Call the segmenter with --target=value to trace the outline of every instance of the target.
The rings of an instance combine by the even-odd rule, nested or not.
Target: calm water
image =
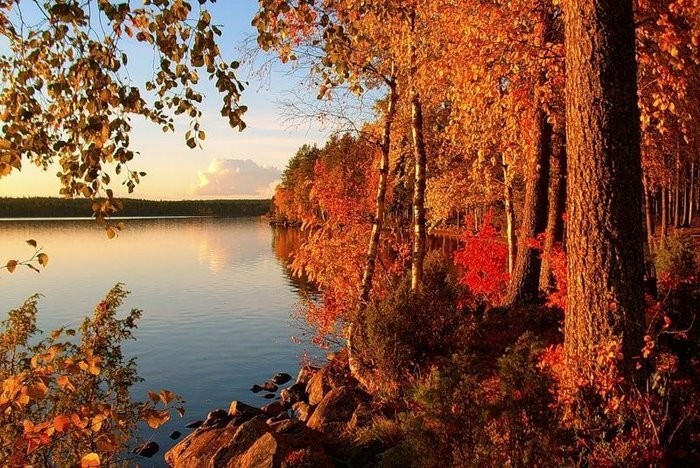
[[[161,445],[161,453],[144,465],[159,464],[163,453],[171,444],[167,436],[173,429],[188,433],[184,426],[188,421],[203,418],[210,409],[225,408],[235,399],[259,406],[268,401],[248,390],[251,384],[264,381],[277,372],[283,371],[295,375],[303,353],[315,351],[291,338],[301,333],[289,315],[297,308],[300,285],[288,277],[284,261],[298,239],[293,231],[273,231],[265,222],[257,220],[181,219],[127,220],[127,229],[111,242],[93,221],[0,221],[0,259],[27,258],[33,251],[23,241],[34,238],[50,257],[49,266],[38,275],[22,267],[13,274],[0,272],[0,311],[2,315],[21,304],[31,294],[41,292],[39,326],[46,331],[63,325],[77,326],[106,292],[119,281],[131,292],[123,310],[135,307],[145,311],[136,332],[137,341],[125,344],[128,356],[137,356],[139,373],[146,380],[132,392],[136,399],[146,399],[146,389],[168,388],[185,398],[187,414],[184,419],[175,418],[156,433],[153,439]]]

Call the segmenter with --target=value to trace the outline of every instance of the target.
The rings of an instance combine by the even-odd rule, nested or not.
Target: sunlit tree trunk
[[[518,238],[517,254],[505,301],[505,305],[511,305],[517,302],[528,302],[538,297],[541,261],[540,250],[533,245],[533,240],[546,229],[547,219],[548,185],[553,133],[551,124],[547,121],[547,115],[540,102],[540,94],[537,88],[535,95],[535,106],[534,153],[528,160],[526,176],[525,197]],[[539,35],[542,44],[546,43],[551,35],[552,17],[548,12],[543,12],[539,26],[540,30]],[[538,88],[542,86],[546,83],[546,74],[543,70],[538,78]]]
[[[665,245],[668,234],[668,207],[669,203],[668,190],[666,187],[662,187],[661,192],[661,220],[660,235],[659,244],[662,249]]]
[[[642,182],[639,117],[636,83],[635,36],[632,0],[566,0],[564,4],[565,22],[567,78],[566,85],[566,113],[568,176],[567,211],[568,297],[565,318],[565,354],[571,365],[576,366],[595,361],[600,346],[607,346],[613,342],[621,342],[624,359],[624,370],[632,369],[632,358],[640,353],[644,328]]]
[[[687,169],[687,165],[684,164],[684,168],[683,173],[684,173],[683,182],[683,197],[682,214],[681,219],[682,217],[681,225],[685,227],[689,225],[688,218],[689,211],[688,207],[689,203],[689,190],[688,192],[689,184],[689,179],[687,175],[688,174]]]
[[[502,165],[504,181],[504,206],[506,221],[506,236],[508,247],[508,270],[511,275],[512,273],[516,256],[516,242],[517,242],[514,225],[515,225],[515,213],[513,203],[513,185],[511,172],[503,154],[502,155]]]
[[[654,228],[651,197],[647,182],[647,178],[643,176],[644,203],[645,211],[646,232],[647,236],[647,243],[650,254],[654,251]]]
[[[391,130],[396,110],[396,105],[398,98],[395,80],[392,77],[389,82],[390,92],[388,105],[384,123],[381,148],[381,157],[379,171],[379,179],[376,199],[374,219],[367,253],[367,257],[362,279],[360,303],[360,308],[369,301],[372,286],[372,282],[380,243],[380,236],[384,218],[386,193],[389,169],[389,161],[391,142]]]
[[[675,181],[674,192],[673,224],[675,228],[680,227],[681,223],[680,216],[680,196],[681,174],[680,147],[680,143],[678,143],[676,153]]]
[[[555,244],[563,241],[564,233],[564,222],[563,218],[566,202],[566,149],[565,144],[559,143],[556,150],[552,155],[550,174],[550,180],[548,200],[548,214],[540,275],[540,282],[539,286],[541,290],[546,291],[550,290],[554,285],[550,262],[553,248]]]
[[[690,179],[689,186],[689,194],[690,192],[688,207],[688,225],[693,227],[693,222],[695,205],[696,201],[695,196],[695,162],[691,161]]]
[[[416,14],[414,9],[410,16],[411,28],[409,42],[409,53],[411,64],[410,74],[411,78],[411,127],[414,155],[414,182],[413,205],[414,214],[413,219],[413,241],[411,279],[411,290],[416,293],[422,285],[426,240],[426,225],[425,202],[427,156],[423,133],[423,120],[421,99],[416,81],[417,74],[416,31]]]

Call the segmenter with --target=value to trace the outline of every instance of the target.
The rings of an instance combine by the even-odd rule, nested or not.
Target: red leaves
[[[473,295],[493,303],[498,303],[505,293],[510,277],[507,268],[508,248],[497,229],[491,223],[493,213],[490,212],[485,216],[482,229],[476,234],[465,233],[464,237],[465,247],[454,254],[454,262],[465,270],[459,282],[469,288]]]

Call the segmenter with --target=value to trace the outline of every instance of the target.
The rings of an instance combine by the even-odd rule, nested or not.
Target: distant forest
[[[140,199],[121,199],[124,206],[117,216],[131,217],[154,216],[197,216],[230,217],[260,216],[269,212],[272,200],[193,200],[171,201],[156,201]],[[85,199],[64,199],[52,197],[31,197],[29,198],[0,198],[0,218],[29,218],[52,217],[87,217],[92,215],[92,201]]]

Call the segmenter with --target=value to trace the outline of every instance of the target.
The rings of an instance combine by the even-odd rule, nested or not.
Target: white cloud
[[[268,198],[273,195],[275,186],[280,183],[281,170],[271,167],[261,166],[249,159],[245,160],[235,159],[213,159],[206,170],[199,172],[199,183],[190,189],[190,195],[206,197]]]

